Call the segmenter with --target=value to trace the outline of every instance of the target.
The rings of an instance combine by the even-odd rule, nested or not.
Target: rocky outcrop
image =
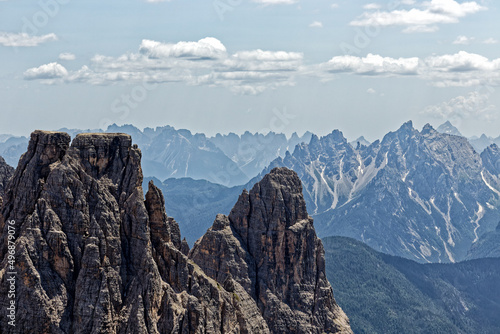
[[[313,220],[308,216],[302,192],[301,182],[296,173],[285,168],[275,168],[248,192],[244,190],[229,216],[218,215],[212,227],[195,245],[190,253],[190,257],[211,277],[221,283],[231,279],[241,286],[256,302],[272,333],[351,333],[347,317],[336,303],[332,291],[325,274],[324,252],[321,241],[317,238],[313,225]]]
[[[7,164],[4,159],[0,155],[0,207],[1,205],[1,199],[3,196],[8,182],[12,176],[14,172],[14,168]]]
[[[137,146],[132,146],[130,136],[123,134],[78,134],[70,145],[70,137],[66,133],[35,131],[31,136],[28,150],[22,157],[5,194],[5,200],[0,217],[0,227],[3,233],[0,239],[0,317],[6,319],[11,301],[16,301],[15,326],[9,325],[7,321],[0,322],[0,333],[276,333],[274,317],[285,313],[271,313],[256,300],[257,290],[248,289],[253,284],[242,285],[238,276],[225,275],[223,282],[216,280],[188,257],[189,247],[181,237],[178,224],[165,213],[163,194],[153,183],[149,184],[145,201],[142,188],[141,153]],[[15,226],[15,264],[11,267],[9,261],[9,231]],[[304,298],[311,290],[307,284],[303,295],[286,295],[270,289],[277,298]],[[316,284],[315,294],[320,298],[331,295],[331,288]],[[338,306],[325,302],[317,307],[330,307],[329,311],[317,311],[320,315],[338,311]],[[11,286],[8,282],[13,276],[15,281],[15,297],[8,297]],[[304,302],[286,300],[287,304]],[[273,299],[272,304],[280,303],[279,299]],[[317,242],[312,245],[317,253]],[[312,309],[307,314],[314,314]]]
[[[184,254],[186,245],[181,242],[179,229],[175,221],[166,217],[161,193],[151,184],[145,202],[141,185],[140,149],[132,146],[130,136],[122,134],[83,134],[76,137],[70,146],[70,137],[63,133],[37,131],[32,134],[28,151],[23,155],[7,192],[1,218],[2,238],[0,242],[0,255],[3,260],[0,272],[0,316],[5,320],[9,303],[7,278],[10,278],[7,259],[7,222],[15,221],[16,235],[15,247],[16,311],[15,327],[8,325],[6,321],[1,322],[0,332],[5,333],[228,333],[250,333],[269,332],[256,305],[236,296],[237,290],[229,291],[208,276]]]

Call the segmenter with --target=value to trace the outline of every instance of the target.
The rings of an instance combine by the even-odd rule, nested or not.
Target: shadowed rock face
[[[218,215],[212,227],[195,245],[189,256],[209,275],[221,283],[229,278],[234,279],[256,302],[272,333],[351,333],[347,317],[334,300],[332,290],[326,278],[325,271],[324,252],[321,241],[317,238],[312,220],[307,213],[300,180],[295,172],[284,168],[275,168],[248,192],[244,191],[229,216]]]
[[[1,236],[0,241],[0,317],[5,320],[9,303],[7,279],[11,277],[7,259],[8,232],[11,221],[15,221],[16,327],[9,326],[6,321],[0,322],[0,333],[257,333],[310,332],[335,332],[348,326],[347,320],[333,300],[330,285],[323,285],[324,267],[321,244],[316,237],[300,196],[296,193],[286,194],[297,181],[290,179],[291,172],[284,170],[262,184],[271,190],[260,195],[262,202],[254,207],[266,217],[262,225],[254,224],[253,211],[249,211],[247,219],[252,225],[245,237],[253,242],[232,258],[219,258],[223,268],[233,268],[233,263],[242,265],[232,278],[228,273],[220,281],[212,264],[196,263],[188,257],[189,247],[181,237],[178,224],[166,214],[162,192],[150,181],[145,201],[142,188],[141,152],[126,134],[80,134],[70,143],[70,138],[66,133],[37,131],[32,134],[28,150],[22,157],[6,191],[0,217]],[[232,216],[235,221],[246,205],[245,196],[258,203],[251,195],[243,194]],[[219,215],[213,229],[224,232],[230,224],[228,218]],[[225,244],[223,240],[214,240],[213,249],[240,249]],[[275,231],[265,238],[260,235],[264,227]],[[306,267],[294,268],[301,260]]]
[[[28,151],[23,155],[6,194],[0,222],[3,233],[0,242],[0,257],[3,261],[0,273],[0,316],[5,319],[9,301],[7,297],[7,222],[15,219],[16,235],[15,249],[16,259],[16,327],[8,326],[6,321],[0,322],[1,333],[199,333],[203,332],[266,333],[268,329],[255,303],[249,303],[244,290],[228,291],[206,275],[182,253],[187,253],[186,244],[180,241],[178,223],[166,216],[162,193],[151,183],[145,202],[141,185],[140,149],[131,146],[130,136],[122,134],[83,134],[76,137],[71,145],[69,135],[62,133],[37,131],[32,134]]]
[[[0,155],[0,205],[1,205],[5,190],[8,182],[14,173],[14,168],[7,164],[4,159]]]

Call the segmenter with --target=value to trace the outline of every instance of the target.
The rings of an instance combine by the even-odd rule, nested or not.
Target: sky
[[[375,141],[410,119],[418,129],[428,123],[436,127],[448,119],[466,136],[485,134],[495,137],[500,135],[500,27],[498,1],[412,0],[377,1],[319,0],[120,0],[38,0],[0,0],[0,133],[26,135],[36,129],[78,128],[83,129],[105,128],[111,124],[132,124],[140,128],[169,125],[207,134],[275,131],[289,134],[310,131],[321,136],[339,128],[350,141],[362,135]]]

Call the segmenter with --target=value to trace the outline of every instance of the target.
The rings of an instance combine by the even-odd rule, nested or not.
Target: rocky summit
[[[244,191],[228,217],[219,214],[211,229],[193,246],[190,256],[209,276],[221,283],[231,280],[235,281],[234,285],[240,285],[256,302],[272,333],[323,333],[350,332],[348,320],[346,316],[334,300],[332,291],[325,274],[324,250],[320,239],[316,236],[312,219],[307,213],[300,180],[295,172],[285,168],[275,168],[248,192]]]
[[[284,168],[274,170],[249,192],[243,192],[229,217],[218,215],[213,226],[191,251],[181,236],[177,223],[166,214],[162,192],[151,181],[145,200],[142,188],[141,152],[126,134],[79,134],[72,142],[66,133],[35,131],[31,136],[27,152],[22,157],[4,192],[0,218],[1,235],[0,242],[0,316],[6,320],[10,302],[15,301],[15,327],[0,321],[0,333],[351,333],[347,317],[336,303],[325,275],[323,248],[305,208],[300,182],[296,174]],[[14,225],[15,265],[11,268],[8,259],[9,233]],[[15,291],[11,299],[8,280],[15,278]]]

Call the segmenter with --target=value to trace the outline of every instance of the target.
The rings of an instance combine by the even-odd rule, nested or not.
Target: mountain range
[[[498,170],[491,166],[496,166],[498,157],[498,146],[490,146],[491,154],[479,155],[464,137],[438,133],[428,124],[419,132],[408,122],[395,132],[390,132],[380,141],[354,149],[338,130],[320,138],[313,136],[309,144],[299,144],[292,154],[288,154],[283,158],[277,158],[263,173],[277,166],[284,166],[296,171],[303,182],[306,201],[315,221],[320,236],[339,235],[353,237],[366,243],[375,249],[389,254],[402,256],[424,262],[455,262],[466,258],[469,250],[484,234],[495,230],[500,220]]]
[[[388,133],[382,140],[371,143],[362,138],[350,143],[338,129],[323,137],[307,133],[301,137],[294,135],[288,139],[284,135],[270,134],[217,135],[211,138],[171,127],[147,128],[142,131],[132,126],[110,126],[107,131],[129,133],[141,149],[146,181],[152,180],[167,195],[166,210],[176,216],[183,233],[191,245],[210,227],[215,213],[229,214],[234,202],[235,194],[251,187],[275,167],[286,167],[296,171],[303,182],[305,200],[321,237],[336,235],[351,237],[365,242],[376,250],[422,262],[452,262],[499,253],[498,238],[500,186],[500,159],[498,146],[492,144],[480,155],[449,121],[435,130],[428,124],[419,132],[410,121],[396,131]],[[251,174],[263,167],[259,175],[248,181]],[[70,130],[74,135],[81,130]]]
[[[271,161],[261,174],[245,184],[231,187],[193,178],[143,178],[140,149],[126,133],[77,134],[72,143],[67,133],[35,131],[15,170],[0,158],[0,256],[3,260],[0,272],[0,294],[7,297],[9,225],[15,224],[15,267],[17,278],[15,300],[19,327],[13,328],[2,322],[1,333],[43,332],[60,333],[192,332],[289,333],[497,333],[499,329],[500,279],[500,148],[493,143],[479,155],[464,137],[440,132],[427,125],[419,132],[410,121],[380,140],[367,145],[359,139],[353,147],[338,129],[323,137],[312,135],[309,143],[298,143],[293,151]],[[0,300],[0,314],[6,318],[9,299]],[[183,137],[201,144],[205,139],[184,133]]]

